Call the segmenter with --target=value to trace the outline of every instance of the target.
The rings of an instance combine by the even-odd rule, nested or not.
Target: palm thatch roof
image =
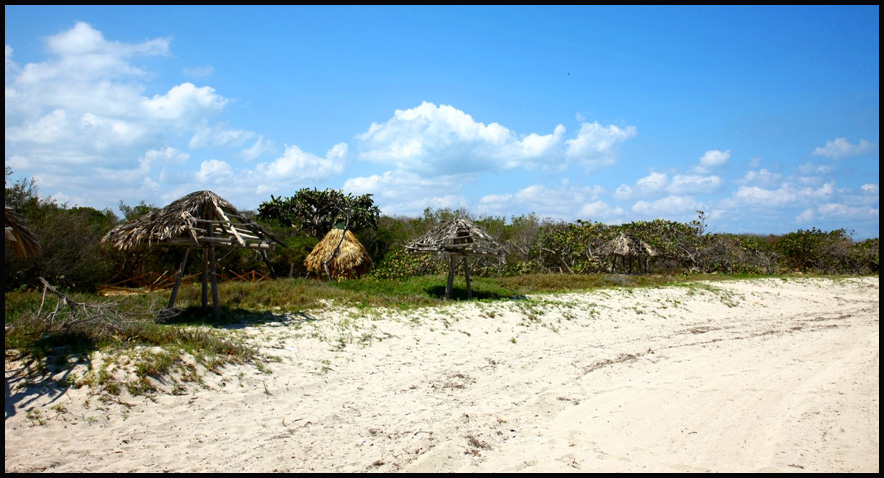
[[[405,246],[406,252],[413,254],[442,254],[466,256],[503,256],[505,252],[501,245],[494,241],[486,231],[465,218],[458,218],[439,225]]]
[[[7,241],[11,242],[14,254],[22,258],[32,257],[40,253],[41,247],[39,240],[34,235],[26,226],[24,218],[16,213],[10,207],[5,207],[5,237]]]
[[[645,242],[635,236],[623,233],[602,246],[598,251],[600,255],[607,256],[638,257],[652,257],[657,255],[655,251]]]
[[[271,249],[274,242],[283,244],[257,224],[243,217],[233,205],[212,191],[196,191],[171,203],[165,207],[114,228],[105,235],[102,242],[111,244],[121,250],[130,250],[142,243],[162,245],[180,245],[205,247],[209,244],[244,247],[263,250]]]
[[[371,260],[367,251],[351,231],[345,231],[336,227],[330,230],[314,248],[304,261],[307,270],[321,273],[325,271],[324,261],[328,261],[328,271],[334,278],[348,277],[354,274],[359,276],[369,271],[371,266]]]

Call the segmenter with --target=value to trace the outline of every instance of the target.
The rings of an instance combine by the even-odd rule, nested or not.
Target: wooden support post
[[[202,279],[201,302],[203,312],[208,312],[208,283],[209,265],[208,248],[203,246],[202,251],[202,258],[203,262],[202,273]]]
[[[466,281],[467,293],[467,297],[469,301],[472,298],[471,287],[470,273],[469,264],[469,260],[467,256],[464,256],[463,259],[464,269]]]
[[[455,266],[455,260],[453,255],[449,255],[449,273],[446,288],[445,296],[446,300],[450,300],[451,296],[451,293],[453,285],[453,281]]]
[[[169,303],[167,308],[172,309],[176,300],[178,291],[184,274],[189,254],[191,248],[187,247],[184,257],[179,269],[174,286],[171,292]]]
[[[209,257],[211,276],[212,295],[213,303],[213,315],[216,321],[220,316],[220,304],[217,285],[217,272],[215,250],[214,243],[210,241],[209,248]],[[213,237],[212,227],[208,227],[208,237]]]
[[[216,269],[216,265],[214,245],[210,245],[209,252],[211,267],[211,273],[213,308],[214,319],[217,320],[220,318],[220,304],[218,292],[218,287]]]
[[[274,270],[270,262],[268,257],[267,252],[262,250],[260,253],[263,261],[267,266],[269,270],[271,278],[275,279],[277,278]],[[290,275],[291,277],[291,273],[290,271]]]

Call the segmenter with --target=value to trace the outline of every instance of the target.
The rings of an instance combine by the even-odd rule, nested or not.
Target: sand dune
[[[360,311],[336,309],[303,315],[291,314],[259,326],[244,326],[230,331],[248,336],[267,357],[266,367],[231,366],[180,392],[104,400],[85,389],[25,388],[14,363],[6,365],[5,471],[27,472],[308,472],[498,472],[715,471],[879,472],[879,289],[878,278],[843,279],[772,279],[717,282],[694,286],[529,296],[528,300],[462,303],[433,309]]]

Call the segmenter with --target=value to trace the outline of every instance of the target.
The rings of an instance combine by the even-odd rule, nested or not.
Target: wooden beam
[[[223,219],[230,230],[236,238],[240,246],[245,246],[245,241],[240,236],[235,227],[233,227],[229,219],[218,205],[213,203],[214,206],[217,213]]]
[[[171,292],[169,303],[167,308],[172,309],[176,300],[178,291],[184,274],[186,265],[191,248],[187,247],[184,257],[179,269],[174,286]]]

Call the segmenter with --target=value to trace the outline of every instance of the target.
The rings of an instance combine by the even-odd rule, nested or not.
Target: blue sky
[[[879,6],[813,7],[180,7],[5,6],[5,162],[17,178],[35,177],[40,193],[71,205],[117,209],[119,202],[164,205],[192,191],[211,189],[242,209],[254,209],[272,196],[289,196],[301,188],[332,188],[355,194],[371,193],[385,215],[420,216],[426,207],[462,207],[476,214],[509,217],[530,213],[568,221],[583,219],[613,224],[658,218],[689,222],[705,210],[710,232],[771,234],[806,229],[848,229],[859,239],[879,236]]]

